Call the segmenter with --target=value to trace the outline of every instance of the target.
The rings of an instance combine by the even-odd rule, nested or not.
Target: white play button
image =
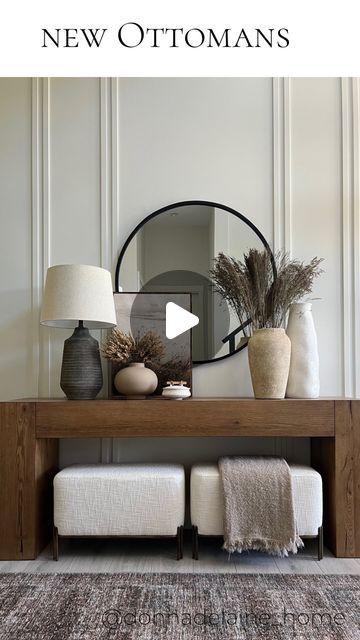
[[[175,303],[170,302],[166,304],[166,336],[168,339],[172,339],[194,327],[199,323],[199,318]]]

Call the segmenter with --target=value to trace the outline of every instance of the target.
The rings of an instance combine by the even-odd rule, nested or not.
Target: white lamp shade
[[[41,324],[55,327],[74,328],[81,319],[88,328],[109,328],[116,325],[116,320],[111,275],[109,271],[99,267],[86,265],[56,265],[48,269],[47,273],[40,319]]]

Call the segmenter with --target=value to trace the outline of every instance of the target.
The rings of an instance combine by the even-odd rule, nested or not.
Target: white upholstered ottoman
[[[89,465],[74,465],[64,469],[57,474],[54,479],[54,559],[58,559],[58,537],[121,537],[136,536],[140,537],[177,536],[177,555],[179,560],[183,553],[183,531],[185,504],[185,478],[184,469],[181,465],[159,464],[91,464]]]
[[[193,558],[198,559],[198,535],[211,536],[222,536],[224,532],[224,523],[223,519],[224,503],[222,485],[219,470],[217,464],[199,464],[192,467],[191,473],[190,492],[191,519],[193,534]],[[288,464],[291,471],[295,514],[300,537],[318,537],[318,555],[319,561],[323,556],[323,546],[322,523],[323,516],[322,479],[319,473],[310,467],[297,464]]]

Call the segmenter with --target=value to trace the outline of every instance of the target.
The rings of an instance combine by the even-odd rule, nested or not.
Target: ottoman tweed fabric
[[[60,535],[69,536],[152,536],[161,535],[176,536],[177,527],[184,524],[185,499],[185,479],[184,468],[180,465],[156,464],[93,464],[91,465],[74,465],[59,472],[54,479],[54,524]]]
[[[224,535],[224,502],[222,486],[219,470],[216,464],[201,464],[192,466],[191,475],[191,522],[198,527],[199,534],[208,535]],[[319,528],[322,524],[323,513],[322,498],[322,480],[320,474],[309,466],[297,464],[289,464],[292,480],[295,515],[300,536],[317,536]]]

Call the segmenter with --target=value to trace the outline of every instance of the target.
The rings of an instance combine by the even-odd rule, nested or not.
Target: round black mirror
[[[134,229],[125,242],[118,259],[115,276],[115,291],[136,292],[157,292],[162,293],[191,292],[192,312],[199,317],[199,325],[192,330],[192,355],[194,364],[207,363],[229,357],[247,345],[246,327],[252,320],[240,326],[236,315],[214,289],[209,275],[214,259],[221,252],[240,260],[249,249],[267,250],[273,259],[271,250],[265,238],[253,223],[239,212],[227,206],[213,202],[193,200],[175,203],[162,208],[149,215]]]

